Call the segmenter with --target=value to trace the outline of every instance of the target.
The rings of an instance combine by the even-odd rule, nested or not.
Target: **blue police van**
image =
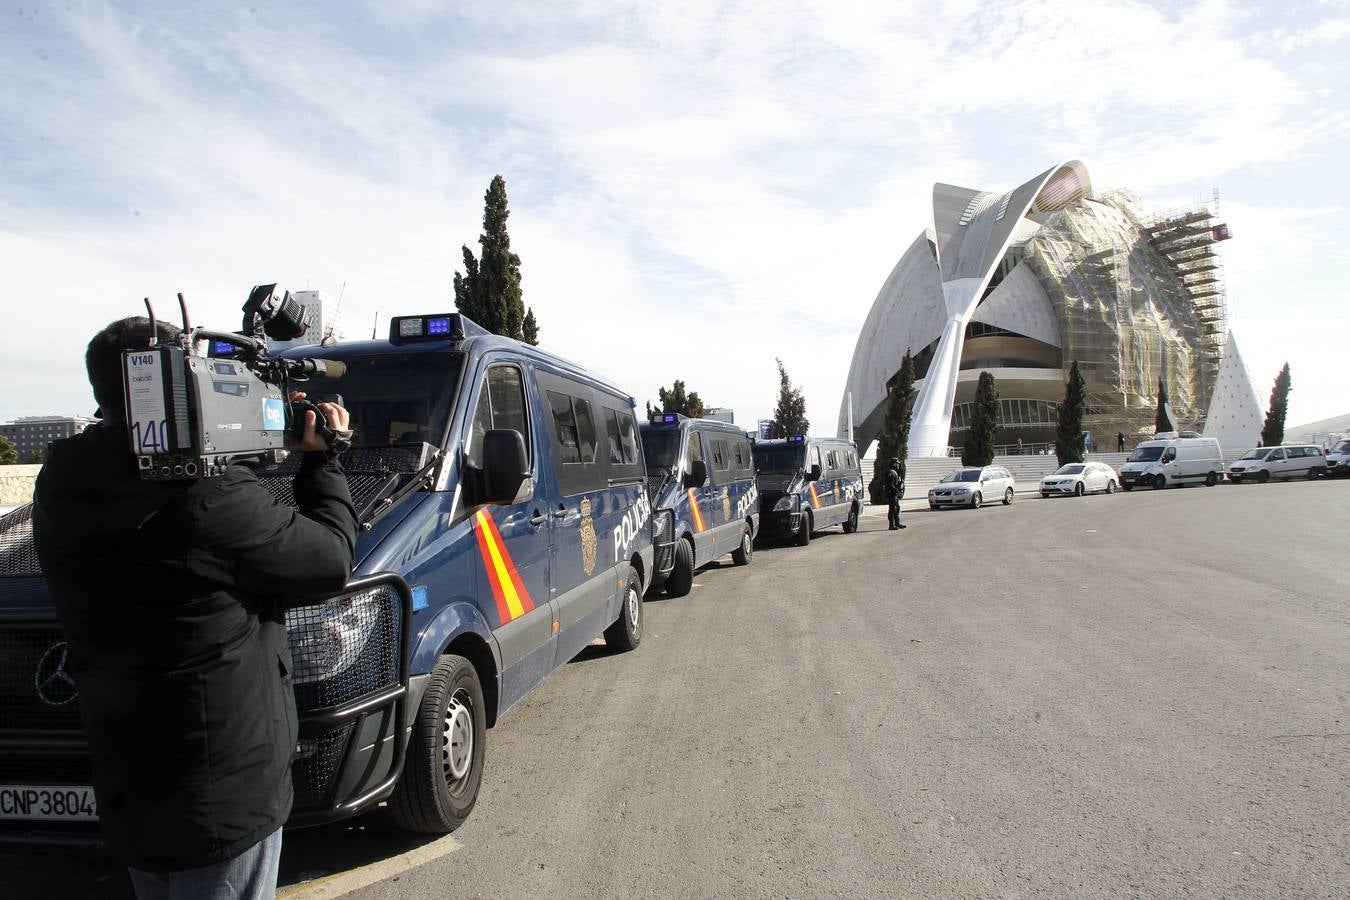
[[[290,824],[311,824],[349,816],[387,799],[393,820],[404,829],[432,833],[453,831],[476,803],[486,754],[485,731],[544,679],[598,637],[617,650],[634,649],[642,639],[643,596],[654,576],[646,472],[632,398],[610,383],[552,354],[485,331],[458,313],[394,318],[388,340],[337,344],[321,351],[346,365],[344,377],[326,380],[319,390],[341,394],[351,414],[354,447],[342,457],[360,522],[353,578],[344,592],[292,610],[286,615],[301,736],[292,769],[296,800]],[[78,696],[44,697],[33,676],[63,644],[31,543],[29,507],[0,518],[0,778],[8,797],[28,789],[87,791],[91,779],[79,725]],[[97,812],[88,804],[63,803],[68,816],[41,815],[37,808],[0,817],[0,839],[95,836]],[[279,502],[289,503],[293,467],[260,475]]]
[[[793,539],[800,547],[808,544],[814,532],[835,525],[842,525],[845,534],[857,531],[863,504],[863,482],[856,445],[846,440],[795,435],[784,439],[757,442],[752,446],[759,487],[762,533],[765,539]]]
[[[640,426],[653,519],[652,525],[655,557],[654,586],[662,586],[672,597],[689,594],[695,571],[729,552],[735,565],[750,564],[759,528],[759,505],[750,440],[732,424],[706,418],[687,418],[679,414],[657,413]]]

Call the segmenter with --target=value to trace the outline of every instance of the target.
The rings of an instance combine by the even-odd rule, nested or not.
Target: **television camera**
[[[269,357],[267,340],[290,341],[303,337],[307,328],[307,308],[275,284],[254,286],[243,308],[243,326],[238,334],[191,327],[183,293],[177,295],[183,320],[182,332],[173,342],[158,342],[154,311],[148,298],[144,299],[150,321],[150,345],[147,349],[126,351],[123,356],[125,411],[131,449],[143,480],[186,480],[217,475],[236,462],[275,464],[285,460],[288,431],[297,441],[304,429],[305,411],[315,411],[316,433],[335,449],[345,449],[351,434],[330,429],[324,415],[310,400],[287,402],[292,383],[319,377],[342,378],[346,367],[342,362],[314,358],[284,359]],[[201,341],[210,344],[204,356],[197,349]]]

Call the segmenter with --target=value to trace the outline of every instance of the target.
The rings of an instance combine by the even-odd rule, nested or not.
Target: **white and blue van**
[[[863,483],[856,446],[852,442],[834,438],[812,438],[797,434],[784,439],[757,442],[752,446],[759,485],[764,539],[793,539],[797,545],[807,545],[815,531],[841,524],[845,533],[857,532],[863,504]]]
[[[690,418],[674,413],[655,413],[640,427],[651,503],[655,563],[654,584],[673,597],[690,593],[694,572],[727,553],[738,567],[751,562],[760,519],[757,489],[749,438],[732,424],[705,418]]]

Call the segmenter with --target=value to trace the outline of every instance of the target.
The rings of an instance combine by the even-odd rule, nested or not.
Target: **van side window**
[[[690,432],[688,438],[688,462],[691,463],[695,461],[704,459],[701,435],[699,432]]]
[[[734,451],[735,467],[738,472],[747,469],[747,463],[745,449],[745,442],[741,440],[734,441]]]
[[[810,449],[810,465],[821,465],[821,456],[819,446],[812,446]]]
[[[575,417],[573,413],[571,397],[551,391],[546,391],[555,425],[555,432],[558,442],[560,459],[564,463],[581,463],[580,444],[578,436]]]
[[[594,463],[596,456],[596,430],[592,416],[589,401],[573,398],[573,404],[579,439],[581,462],[586,463]]]
[[[617,417],[623,458],[622,462],[626,465],[638,465],[638,441],[637,432],[631,412],[618,412]]]
[[[720,471],[725,471],[728,469],[727,456],[727,449],[725,440],[712,440],[711,443],[715,470]]]
[[[490,367],[482,384],[471,428],[469,447],[470,458],[480,464],[484,436],[488,430],[499,429],[515,430],[523,436],[527,452],[527,459],[532,465],[532,448],[521,371],[514,365],[497,365]]]

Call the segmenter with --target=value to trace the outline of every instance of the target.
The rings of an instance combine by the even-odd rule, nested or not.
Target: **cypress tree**
[[[1000,426],[1000,412],[996,384],[992,373],[982,371],[979,378],[968,435],[962,451],[962,463],[967,466],[985,466],[991,463],[995,454],[995,442]]]
[[[1288,399],[1291,383],[1290,367],[1286,361],[1277,376],[1271,394],[1270,402],[1261,433],[1261,446],[1277,446],[1283,442]]]
[[[509,211],[504,179],[498,174],[492,180],[485,194],[483,232],[478,239],[482,257],[477,259],[467,246],[462,247],[465,274],[455,273],[453,281],[457,309],[491,332],[522,340],[525,312],[522,297],[519,256],[512,252],[507,227]],[[537,338],[537,321],[533,327]]]
[[[907,452],[907,443],[917,391],[914,386],[915,371],[911,354],[907,350],[902,360],[900,369],[888,387],[888,399],[884,422],[879,436],[873,477],[869,485],[869,494],[873,503],[885,503],[885,474],[893,457],[900,460],[900,475],[903,480],[906,474]]]
[[[804,398],[800,389],[793,388],[781,360],[776,358],[780,379],[780,390],[772,422],[770,438],[781,438],[799,434],[808,434],[809,422],[805,414]]]
[[[1158,383],[1157,406],[1155,417],[1155,433],[1168,432],[1176,430],[1170,416],[1169,407],[1170,402],[1164,381],[1160,378]]]
[[[1085,383],[1080,373],[1077,360],[1073,360],[1063,400],[1057,411],[1056,453],[1059,465],[1083,462],[1084,451],[1082,433],[1082,420],[1085,403]]]
[[[536,347],[539,343],[538,338],[539,328],[531,307],[527,310],[522,323],[522,340],[526,343]]]

